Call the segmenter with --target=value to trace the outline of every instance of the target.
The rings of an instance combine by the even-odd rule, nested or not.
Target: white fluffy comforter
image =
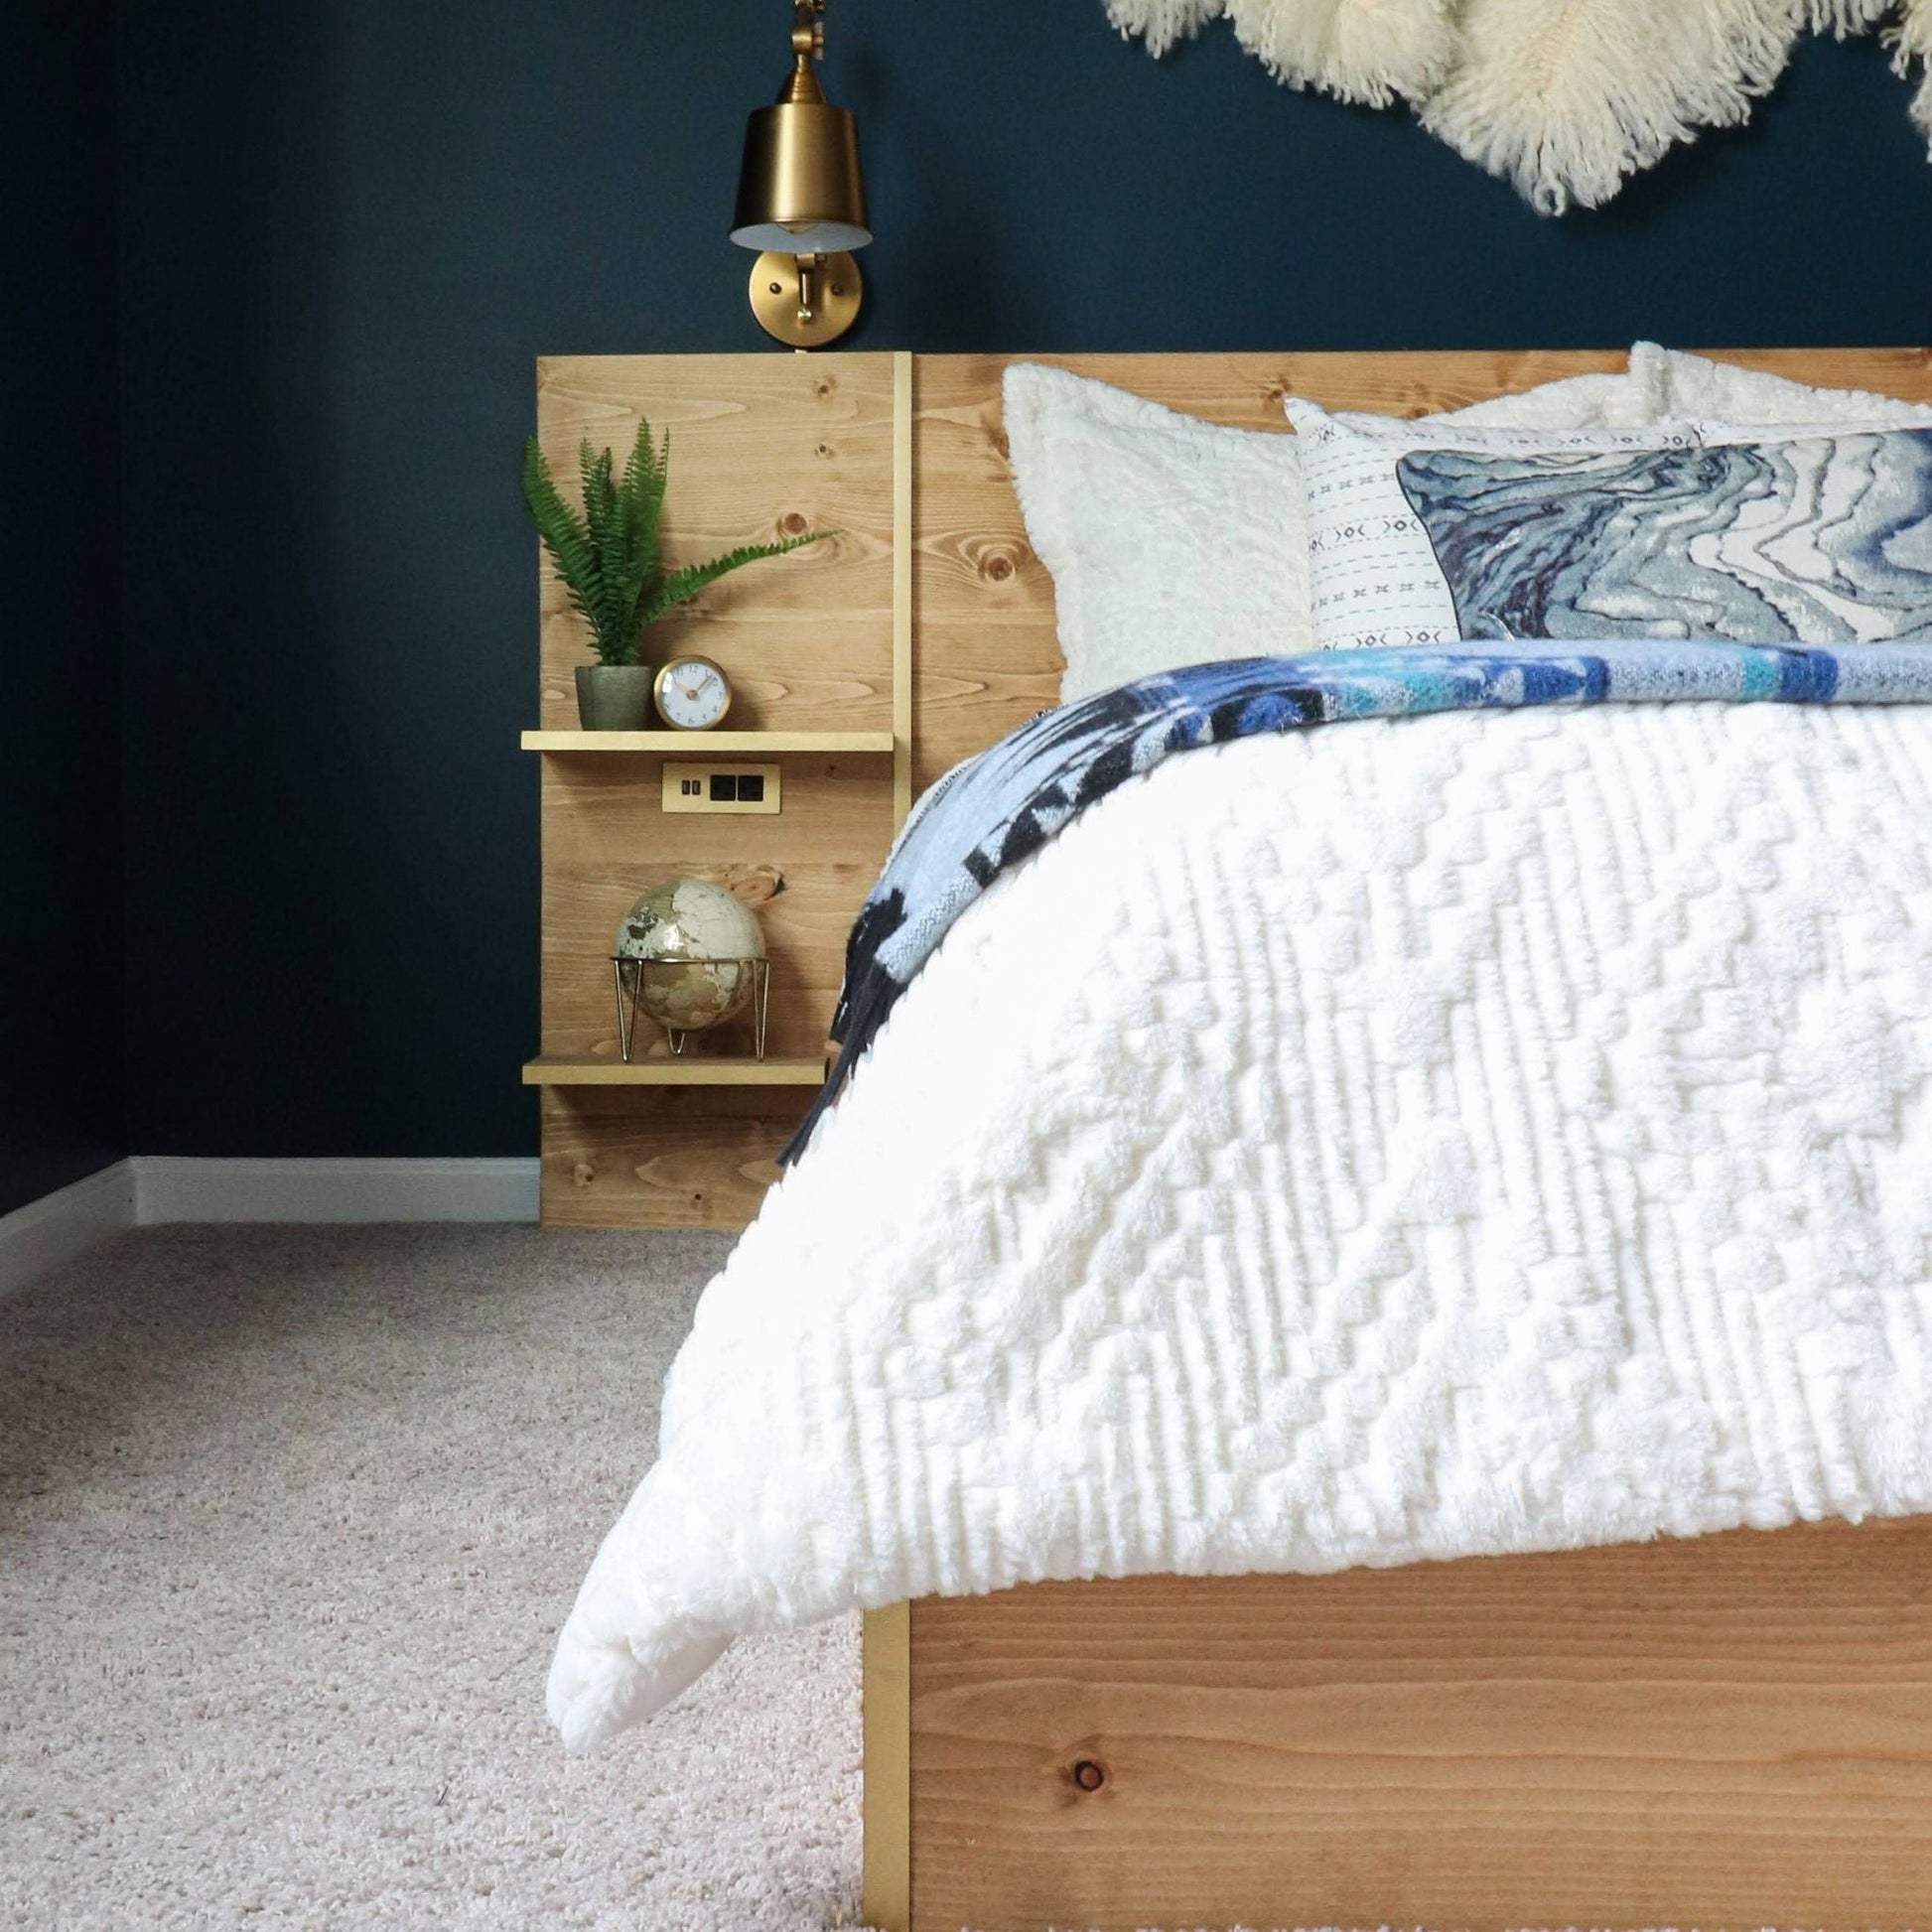
[[[1174,758],[1090,810],[966,913],[904,996],[838,1106],[708,1290],[666,1389],[659,1455],[597,1557],[555,1654],[548,1709],[569,1744],[583,1746],[658,1709],[743,1633],[932,1592],[969,1593],[1051,1577],[1331,1569],[1932,1509],[1932,710],[1687,706],[1444,714],[1247,740]]]

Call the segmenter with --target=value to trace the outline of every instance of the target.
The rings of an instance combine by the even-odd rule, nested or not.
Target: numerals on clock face
[[[667,723],[683,729],[703,729],[714,725],[725,715],[730,699],[730,688],[723,674],[716,666],[704,660],[682,659],[667,665],[658,683],[658,706]]]

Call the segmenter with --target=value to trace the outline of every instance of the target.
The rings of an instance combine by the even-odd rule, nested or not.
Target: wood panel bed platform
[[[865,1909],[879,1932],[1043,1932],[1044,1928],[1369,1926],[1932,1928],[1932,1520],[1917,1518],[1306,1578],[1153,1579],[1040,1586],[873,1612],[865,1633]],[[786,781],[827,804],[821,834],[802,815],[783,855],[788,904],[773,946],[802,995],[780,1029],[790,1054],[813,1048],[831,1009],[842,929],[884,846],[858,808],[904,800],[1058,695],[1051,582],[1030,551],[1004,459],[998,384],[1008,357],[853,355],[561,358],[542,364],[539,426],[554,460],[569,461],[581,433],[617,442],[640,412],[675,430],[671,547],[756,535],[747,508],[841,531],[764,596],[710,605],[703,646],[742,682],[751,726],[892,733],[893,770],[824,760]],[[741,1221],[752,1212],[803,1098],[731,1089],[545,1097],[544,1205],[550,1221]],[[1284,395],[1405,414],[1448,408],[1563,375],[1621,367],[1620,352],[1043,356],[1205,419],[1279,429]],[[545,761],[546,1055],[591,1052],[603,1013],[551,957],[582,943],[620,885],[583,838],[610,798],[567,760]],[[1932,352],[1918,348],[1740,351],[1727,358],[1803,379],[1932,401]],[[545,588],[543,723],[564,727],[579,639],[555,586]]]

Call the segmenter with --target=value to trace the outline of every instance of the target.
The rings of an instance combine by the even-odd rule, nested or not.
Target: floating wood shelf
[[[827,1071],[823,1059],[757,1059],[747,1056],[692,1056],[673,1058],[647,1058],[628,1061],[542,1054],[523,1065],[523,1084],[544,1087],[595,1086],[823,1086]]]
[[[782,731],[605,731],[527,730],[521,734],[522,750],[548,754],[611,753],[688,755],[759,755],[797,754],[890,756],[896,748],[892,731],[836,732]]]

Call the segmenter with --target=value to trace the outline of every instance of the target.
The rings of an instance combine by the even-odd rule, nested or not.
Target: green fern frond
[[[616,495],[618,535],[623,560],[623,621],[634,632],[642,629],[644,603],[662,576],[658,558],[658,525],[667,473],[669,434],[666,430],[662,457],[654,453],[648,420],[641,422]]]
[[[598,628],[606,597],[598,551],[584,517],[570,505],[557,488],[543,452],[535,437],[526,443],[521,478],[524,497],[543,544],[567,590],[571,604],[591,623],[601,658],[617,662],[606,654],[605,641]]]
[[[626,620],[631,577],[610,451],[597,452],[587,439],[580,448],[580,466],[586,526],[600,561],[600,604],[595,628],[600,639],[635,640],[638,627]],[[628,655],[614,659],[600,647],[607,661],[629,661]]]
[[[661,454],[653,448],[650,423],[646,420],[641,420],[621,482],[621,494],[640,504],[654,499],[661,502],[667,481],[670,434],[668,427],[664,433]]]
[[[635,504],[640,572],[654,582],[660,578],[659,541],[662,508],[667,488],[671,433],[666,427],[660,447],[653,450],[649,421],[642,420],[625,479],[625,490]]]
[[[716,580],[753,562],[781,555],[833,534],[829,531],[811,531],[769,543],[741,546],[702,564],[683,567],[664,576],[645,605],[645,622],[653,621],[666,611],[698,594]]]
[[[587,439],[580,448],[581,511],[562,496],[536,438],[526,443],[522,469],[522,491],[545,547],[575,609],[588,622],[596,655],[608,665],[636,663],[643,627],[720,578],[753,562],[787,553],[833,533],[817,530],[767,543],[741,546],[705,563],[665,573],[658,558],[661,517],[668,480],[670,432],[654,443],[649,422],[641,421],[621,479],[610,450],[597,451]]]

